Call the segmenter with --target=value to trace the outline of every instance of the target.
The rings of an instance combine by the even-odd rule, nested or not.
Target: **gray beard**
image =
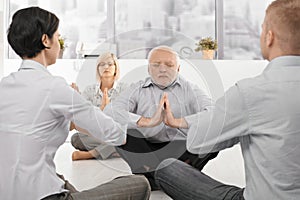
[[[173,85],[173,84],[176,80],[178,78],[175,78],[175,79],[166,86],[165,86],[158,84],[157,83],[153,81],[153,78],[152,80],[153,84],[157,86],[158,87],[163,90],[167,88],[172,85]]]

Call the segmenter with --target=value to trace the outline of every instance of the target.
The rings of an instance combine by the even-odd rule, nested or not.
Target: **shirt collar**
[[[147,77],[145,80],[145,81],[142,87],[144,88],[149,87],[153,85],[154,85],[156,84],[152,81],[151,77]],[[183,85],[181,83],[181,79],[180,75],[178,75],[174,82],[170,85],[166,88],[168,88],[174,86],[176,84],[181,85],[179,86]]]
[[[281,67],[288,67],[288,66],[292,67],[292,66],[296,67],[300,67],[300,56],[281,56],[276,58],[275,58],[272,60],[270,62],[267,66],[265,70],[266,71],[270,70],[274,68]]]
[[[23,70],[24,68],[24,70],[29,69],[40,70],[45,72],[49,74],[50,74],[50,73],[45,66],[44,66],[38,62],[37,62],[33,60],[22,60],[21,66],[20,66],[19,70]]]

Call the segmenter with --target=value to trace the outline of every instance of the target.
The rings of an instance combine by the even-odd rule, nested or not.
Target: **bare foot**
[[[118,154],[120,153],[115,152],[111,155],[111,158],[119,158],[122,157]]]
[[[74,151],[72,154],[72,159],[73,161],[77,160],[81,160],[92,159],[95,157],[88,151]]]

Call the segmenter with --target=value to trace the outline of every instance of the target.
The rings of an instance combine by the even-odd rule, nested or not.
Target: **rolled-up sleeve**
[[[78,126],[88,131],[92,135],[99,140],[108,144],[115,145],[120,145],[125,143],[126,137],[126,132],[127,128],[126,125],[121,125],[113,120],[112,118],[106,115],[98,108],[94,106],[89,102],[82,97],[78,92],[73,89],[62,79],[55,77],[52,83],[52,89],[50,93],[49,103],[50,109],[54,115],[58,118],[62,116],[66,119],[74,122]]]
[[[199,154],[203,154],[211,152],[215,152],[230,147],[239,142],[239,137],[243,136],[249,131],[248,116],[247,109],[240,90],[237,84],[227,91],[223,97],[217,100],[216,105],[204,112],[200,112],[196,114],[197,118],[196,121],[193,121],[189,129],[187,136],[187,148],[190,152]]]

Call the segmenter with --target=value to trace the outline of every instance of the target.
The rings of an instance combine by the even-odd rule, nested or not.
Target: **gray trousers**
[[[58,194],[54,194],[44,198],[41,200],[145,200],[149,199],[150,195],[150,188],[149,184],[147,180],[144,176],[133,175],[127,176],[119,177],[109,182],[96,187],[91,189],[80,192],[66,192]]]
[[[117,152],[116,151],[115,147],[110,145],[101,143],[100,141],[93,137],[88,135],[84,134],[78,132],[78,133],[73,134],[71,138],[71,143],[73,146],[75,148],[81,151],[89,151],[94,149],[97,153],[94,155],[93,156],[98,159],[102,159],[104,160],[112,157],[113,154]]]
[[[234,186],[226,185],[215,180],[206,175],[200,171],[185,163],[175,159],[170,158],[163,161],[158,167],[155,174],[155,178],[156,182],[165,193],[175,200],[244,200],[243,193],[244,189]]]

